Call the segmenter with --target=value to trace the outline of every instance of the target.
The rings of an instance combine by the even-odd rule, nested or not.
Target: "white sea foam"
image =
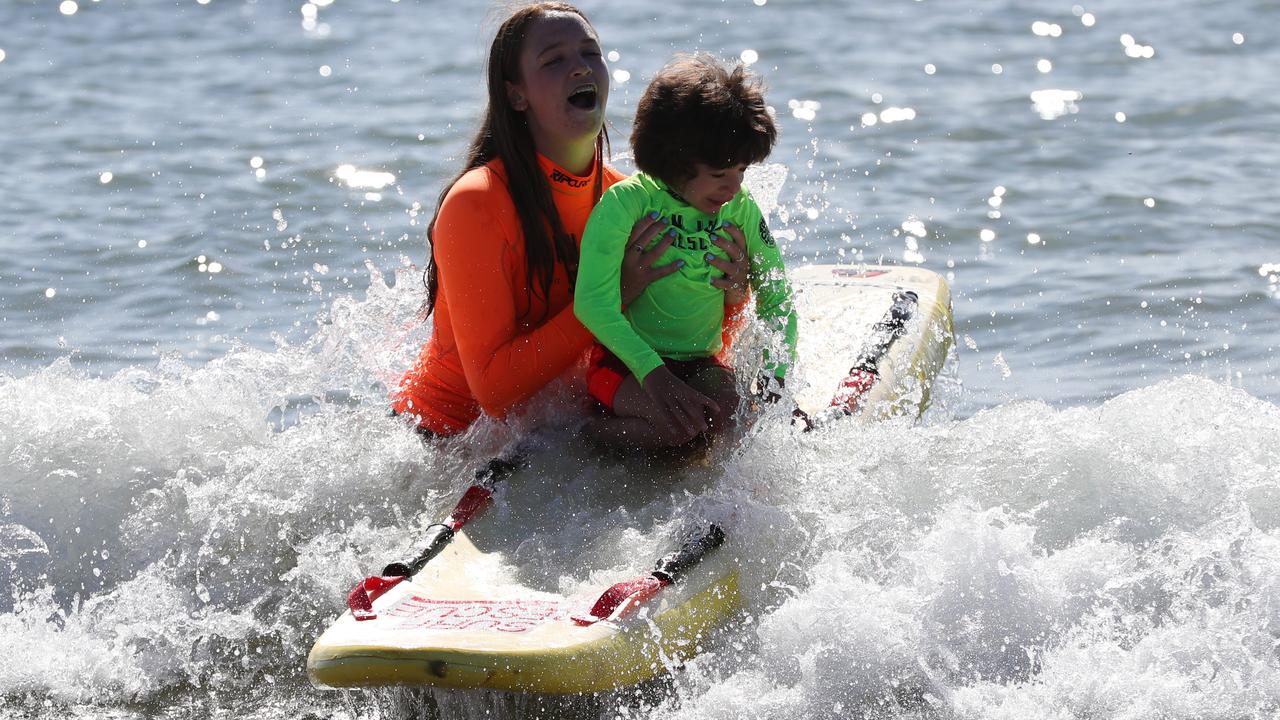
[[[718,520],[731,535],[725,551],[740,557],[748,620],[678,674],[679,697],[635,713],[669,718],[878,716],[1043,717],[1082,716],[1246,717],[1272,708],[1280,683],[1273,648],[1280,631],[1280,408],[1210,381],[1189,377],[1130,392],[1097,407],[1058,409],[1036,402],[1005,404],[964,420],[841,426],[798,437],[778,409],[750,430],[739,446],[717,449],[710,465],[680,471],[657,495],[636,484],[633,469],[586,454],[562,433],[545,440],[555,449],[538,460],[542,484],[520,500],[549,521],[536,539],[514,537],[508,558],[483,572],[539,578],[549,590],[576,594],[653,562],[652,548],[670,546],[695,523]],[[148,703],[168,692],[195,693],[209,707],[239,707],[213,688],[269,684],[303,704],[331,701],[307,688],[301,664],[309,644],[336,612],[351,581],[410,551],[416,533],[439,515],[468,479],[467,467],[513,434],[489,422],[470,433],[471,452],[426,445],[385,410],[385,394],[422,339],[413,269],[402,268],[393,287],[375,269],[366,298],[339,298],[308,341],[267,351],[240,348],[198,369],[172,359],[105,378],[89,378],[65,360],[27,377],[0,379],[0,456],[8,459],[2,485],[13,548],[24,547],[0,631],[20,647],[39,647],[32,659],[0,668],[0,696],[46,700],[71,715],[89,713],[90,703]],[[562,414],[576,391],[558,385],[519,424]],[[559,573],[566,557],[590,571]],[[518,506],[500,495],[497,514]],[[557,512],[578,518],[568,525],[552,521]],[[256,716],[281,712],[271,701]]]

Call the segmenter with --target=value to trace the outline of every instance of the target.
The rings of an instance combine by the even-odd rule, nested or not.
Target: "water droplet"
[[[1245,40],[1245,34],[1237,32],[1232,35],[1232,40],[1234,44],[1238,45],[1242,45]],[[4,59],[3,58],[3,51],[0,51],[0,60]]]
[[[73,0],[65,0],[60,4],[59,9],[60,13],[64,15],[69,16],[76,14],[79,8],[78,3]]]
[[[1126,114],[1123,112],[1115,112],[1115,118],[1116,122],[1121,123],[1126,122],[1127,118]]]
[[[985,228],[980,231],[979,235],[982,242],[992,242],[996,237],[995,231]]]
[[[991,72],[997,75],[1002,74],[1003,70],[1002,65],[998,63],[994,63],[991,67]]]
[[[756,50],[747,48],[740,53],[740,59],[744,64],[749,65],[753,64],[759,60],[759,56]]]
[[[631,74],[629,71],[621,69],[615,69],[612,74],[613,80],[618,83],[624,83],[630,80]]]
[[[99,179],[101,184],[106,184],[110,183],[113,179],[113,173],[109,171],[105,171],[100,174]]]
[[[52,288],[45,288],[44,294],[46,298],[53,298],[56,294],[56,289]]]
[[[263,158],[259,156],[255,156],[250,159],[249,163],[252,168],[256,169],[262,167],[264,162]]]
[[[924,65],[924,72],[928,75],[934,75],[936,72],[936,66],[931,63]]]
[[[1037,61],[1036,66],[1038,71],[1046,74],[1052,71],[1052,61],[1043,58]]]
[[[609,62],[616,62],[620,60],[620,55],[619,51],[615,50],[610,50],[607,56]]]

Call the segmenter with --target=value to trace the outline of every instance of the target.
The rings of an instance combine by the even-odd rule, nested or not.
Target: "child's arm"
[[[633,329],[629,320],[623,315],[620,285],[621,266],[627,242],[637,218],[643,211],[643,206],[626,195],[612,190],[604,194],[591,213],[583,234],[574,301],[574,311],[579,320],[630,369],[639,381],[662,363],[661,358]]]
[[[784,378],[789,367],[795,361],[797,341],[797,317],[794,309],[793,294],[786,277],[781,255],[764,219],[757,206],[751,201],[750,226],[742,229],[745,237],[750,269],[750,282],[756,297],[756,315],[769,327],[783,337],[786,351],[786,358],[771,357],[767,348],[764,354],[764,372],[780,379]]]

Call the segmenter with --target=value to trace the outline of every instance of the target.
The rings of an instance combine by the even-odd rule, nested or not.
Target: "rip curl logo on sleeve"
[[[399,602],[384,614],[396,629],[444,631],[481,631],[504,633],[523,633],[543,624],[563,619],[568,615],[565,607],[558,602],[538,600],[508,600],[498,601],[476,600],[442,600],[410,595]]]
[[[770,247],[775,247],[776,243],[769,229],[766,221],[762,218],[759,225],[759,234],[764,244]]]
[[[576,178],[566,174],[558,169],[553,169],[551,175],[551,179],[555,182],[569,186],[576,189],[584,187],[588,184],[588,180]]]

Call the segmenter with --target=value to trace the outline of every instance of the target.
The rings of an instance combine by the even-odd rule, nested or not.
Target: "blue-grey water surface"
[[[783,135],[771,159],[789,171],[771,222],[790,262],[915,263],[946,274],[954,292],[958,353],[944,407],[923,425],[841,430],[800,442],[777,422],[720,459],[723,478],[693,504],[740,507],[743,527],[770,527],[760,551],[784,567],[749,590],[746,641],[725,641],[679,672],[671,696],[616,712],[647,717],[1274,717],[1280,706],[1280,380],[1274,359],[1280,330],[1280,141],[1280,6],[1275,1],[1130,3],[756,0],[626,3],[584,2],[609,56],[613,150],[624,168],[630,117],[646,79],[675,52],[702,50],[747,61],[765,77]],[[382,717],[389,706],[308,686],[302,659],[354,580],[413,544],[403,529],[435,518],[465,481],[466,451],[426,446],[385,414],[385,395],[427,335],[418,319],[425,228],[442,185],[454,172],[482,107],[482,58],[500,10],[487,2],[194,0],[0,3],[0,632],[9,662],[0,665],[0,715],[96,717]],[[452,698],[454,712],[535,713],[528,704]],[[489,425],[474,434],[476,455],[510,435]]]

